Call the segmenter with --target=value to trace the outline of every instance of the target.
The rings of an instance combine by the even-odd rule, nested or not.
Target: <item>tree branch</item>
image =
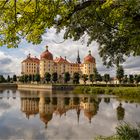
[[[14,0],[14,5],[15,17],[15,28],[17,23],[17,19],[16,6],[16,0]]]
[[[74,13],[86,8],[87,7],[91,5],[91,4],[95,2],[94,0],[88,0],[90,1],[86,1],[81,4],[81,3],[75,6],[73,11],[72,12],[68,14],[68,16],[63,19],[59,21],[57,25],[61,25],[61,23],[65,20],[69,20]]]

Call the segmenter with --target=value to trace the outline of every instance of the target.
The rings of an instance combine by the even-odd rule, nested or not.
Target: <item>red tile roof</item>
[[[56,63],[69,63],[67,64],[71,63],[65,59],[61,57],[59,58],[57,58],[53,61]]]
[[[52,53],[49,52],[47,48],[46,51],[43,52],[40,57],[42,59],[53,60],[53,56]]]
[[[84,58],[84,62],[96,63],[95,62],[95,58],[90,54],[88,55]]]
[[[27,57],[26,59],[22,61],[22,63],[25,62],[34,62],[39,64],[39,60],[40,61],[38,58],[34,57]]]

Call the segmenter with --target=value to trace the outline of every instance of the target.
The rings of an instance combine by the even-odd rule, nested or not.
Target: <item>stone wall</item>
[[[17,84],[15,83],[0,83],[0,88],[17,88]]]
[[[18,84],[18,89],[24,89],[22,88],[27,89],[25,88],[30,89],[38,89],[53,90],[72,90],[76,87],[73,85],[53,85],[49,84],[51,85],[41,84]]]
[[[52,85],[48,85],[34,84],[18,84],[18,89],[24,89],[22,88],[26,89],[24,88],[31,89],[41,89],[52,90]]]

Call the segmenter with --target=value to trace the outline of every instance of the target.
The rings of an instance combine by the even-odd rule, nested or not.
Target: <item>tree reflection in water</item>
[[[123,108],[121,103],[120,103],[116,110],[117,110],[117,118],[119,121],[124,119],[125,113],[125,109]]]

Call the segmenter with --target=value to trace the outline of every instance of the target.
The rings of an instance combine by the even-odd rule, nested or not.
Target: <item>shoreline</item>
[[[116,85],[118,86],[113,85],[113,87],[109,86],[104,87],[106,86],[104,85],[102,86],[101,84],[96,86],[86,85],[82,85],[64,84],[31,84],[7,83],[0,83],[0,89],[9,89],[24,90],[28,90],[43,91],[47,91],[51,93],[57,91],[63,92],[64,91],[69,92],[69,91],[74,93],[72,94],[83,94],[96,95],[94,96],[99,95],[111,96],[116,96],[120,98],[131,99],[137,99],[140,103],[140,86],[121,86]]]
[[[53,90],[74,90],[76,86],[77,85],[62,85],[64,84],[60,85],[54,84],[56,85],[52,84],[19,84],[17,85],[18,89],[30,88],[31,89],[38,89]]]
[[[120,84],[122,85],[118,84],[97,84],[99,83],[95,84],[85,84],[87,85],[81,84],[32,84],[28,83],[30,84],[26,83],[27,84],[21,83],[0,83],[0,88],[15,88],[20,89],[24,88],[28,89],[26,88],[33,89],[39,89],[54,90],[75,90],[78,86],[79,90],[81,87],[81,89],[86,88],[84,89],[91,88],[120,88],[118,89],[123,88],[139,88],[140,86],[140,85],[130,84]]]
[[[80,87],[76,87],[73,92],[73,93],[77,94],[79,93],[83,94],[98,95],[114,95],[120,98],[129,99],[133,99],[131,100],[135,99],[139,101],[140,103],[140,86],[138,87],[91,87],[93,86],[86,87],[82,87],[78,86]]]

